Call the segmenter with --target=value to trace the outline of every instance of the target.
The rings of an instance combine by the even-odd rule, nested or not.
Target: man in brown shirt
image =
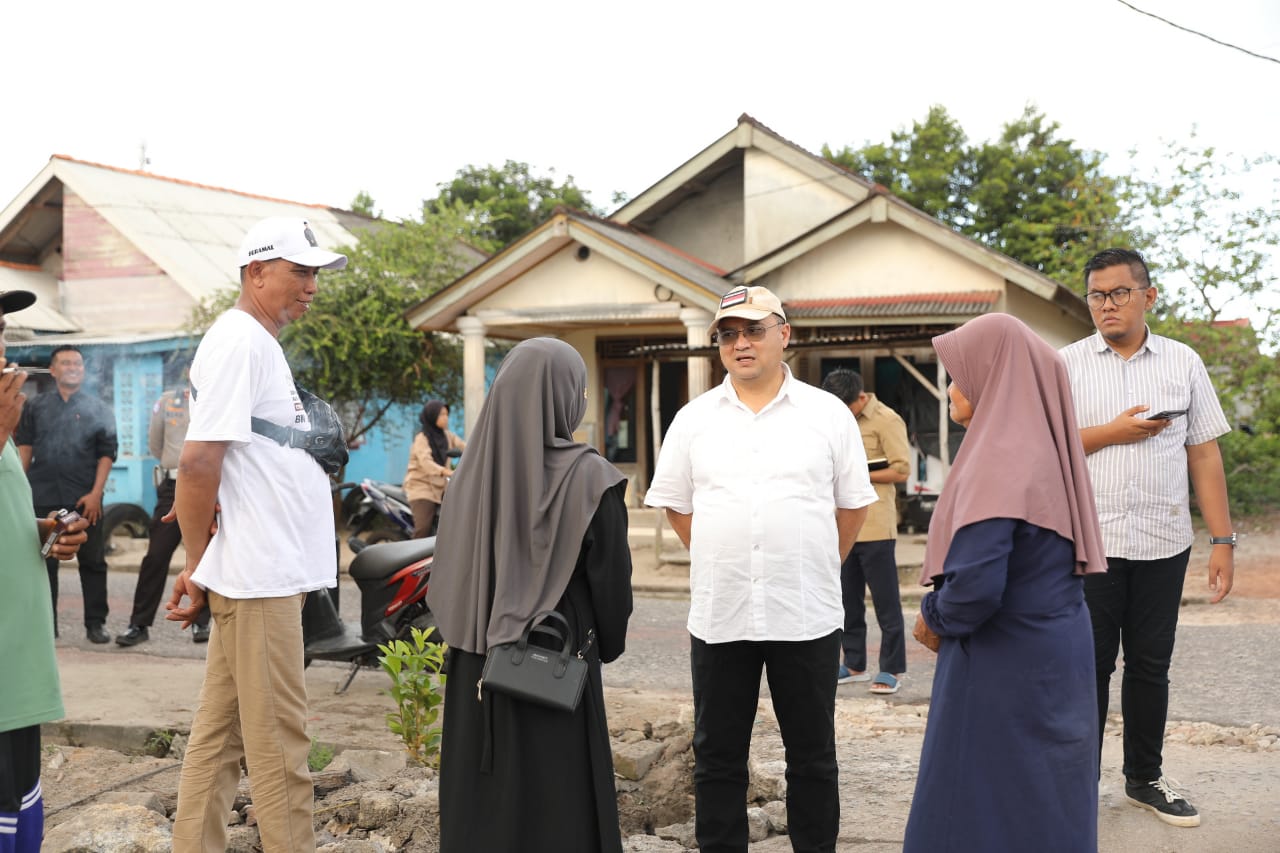
[[[871,508],[853,548],[841,567],[841,579],[845,619],[842,639],[843,659],[837,683],[872,681],[870,692],[881,694],[897,693],[906,666],[905,631],[900,599],[895,551],[897,530],[896,483],[907,481],[909,468],[909,444],[904,420],[894,411],[863,390],[862,376],[852,370],[835,369],[824,378],[822,387],[845,403],[857,420],[871,471],[869,476],[879,499]],[[865,597],[868,586],[882,636],[879,657],[879,672],[873,680],[867,671]]]

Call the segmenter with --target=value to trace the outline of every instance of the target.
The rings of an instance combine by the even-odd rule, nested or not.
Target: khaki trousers
[[[240,778],[240,759],[245,758],[264,853],[308,853],[315,850],[312,782],[307,763],[311,743],[305,731],[307,707],[301,617],[304,594],[280,598],[230,599],[211,591],[207,594],[213,619],[204,680],[182,768],[173,833],[173,853],[223,853],[226,848],[226,827]]]

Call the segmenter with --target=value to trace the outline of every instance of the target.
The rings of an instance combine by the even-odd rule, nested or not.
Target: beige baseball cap
[[[722,296],[718,310],[709,328],[709,332],[715,332],[720,320],[727,317],[736,317],[755,321],[764,319],[773,314],[780,315],[786,323],[786,316],[779,298],[764,286],[740,286],[729,291]]]

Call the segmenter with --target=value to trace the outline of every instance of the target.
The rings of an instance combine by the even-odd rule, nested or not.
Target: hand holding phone
[[[1188,410],[1165,410],[1149,416],[1148,419],[1163,420],[1169,420],[1186,414]]]
[[[47,558],[57,540],[66,530],[69,525],[80,519],[79,513],[63,509],[58,511],[57,515],[53,518],[37,519],[38,528],[43,538],[43,544],[41,550],[41,556]]]

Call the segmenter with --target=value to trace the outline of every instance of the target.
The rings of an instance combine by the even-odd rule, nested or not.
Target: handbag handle
[[[530,620],[523,631],[512,653],[512,661],[517,664],[521,662],[527,649],[531,633],[536,632],[549,634],[561,641],[562,647],[559,653],[560,659],[556,667],[555,673],[558,678],[567,670],[572,643],[572,628],[563,615],[553,609],[536,613]],[[541,624],[543,619],[552,617],[563,626],[563,634],[556,626]]]

